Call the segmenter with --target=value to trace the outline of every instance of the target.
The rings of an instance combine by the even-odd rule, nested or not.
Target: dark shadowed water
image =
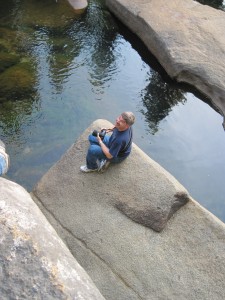
[[[225,136],[222,126],[222,117],[207,104],[189,92],[167,82],[166,76],[142,44],[123,28],[104,6],[102,1],[90,1],[87,12],[81,16],[76,16],[66,0],[57,1],[47,0],[10,0],[0,4],[0,137],[5,143],[11,158],[11,167],[6,177],[22,185],[30,191],[41,177],[65,152],[79,136],[95,119],[104,118],[112,122],[123,110],[132,110],[136,115],[137,119],[134,130],[134,142],[152,158],[159,163],[179,180],[196,200],[224,221],[225,217],[225,205],[224,201],[225,189],[224,181],[225,167]]]

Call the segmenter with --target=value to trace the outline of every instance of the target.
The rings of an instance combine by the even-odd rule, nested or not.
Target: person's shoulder
[[[132,126],[128,127],[125,131],[127,133],[133,132],[132,131]]]

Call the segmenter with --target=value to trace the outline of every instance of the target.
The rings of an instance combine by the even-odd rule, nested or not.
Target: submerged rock
[[[49,0],[43,1],[33,1],[25,0],[22,4],[21,10],[23,11],[17,19],[18,23],[25,24],[32,28],[39,28],[46,29],[50,31],[54,31],[59,30],[57,31],[63,32],[68,24],[72,23],[76,17],[74,10],[68,2],[67,0],[61,1],[53,1]],[[36,13],[30,14],[29,12],[33,11]]]
[[[26,98],[30,98],[32,94],[35,90],[36,78],[35,65],[31,58],[27,54],[31,47],[31,42],[28,36],[25,32],[15,30],[7,28],[0,27],[0,102],[20,100],[22,100]]]
[[[18,63],[20,59],[20,57],[14,54],[10,54],[5,52],[0,52],[0,73],[4,71],[6,69]]]
[[[10,100],[17,100],[26,98],[26,96],[31,94],[31,93],[35,91],[35,85],[36,81],[35,78],[35,74],[32,66],[27,62],[21,62],[11,67],[6,69],[5,71],[0,74],[0,103],[1,101]]]

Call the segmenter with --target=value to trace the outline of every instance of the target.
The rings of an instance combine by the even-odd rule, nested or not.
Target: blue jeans
[[[0,154],[0,174],[1,176],[4,172],[6,168],[6,162],[4,157]]]
[[[110,159],[107,158],[103,152],[100,146],[96,137],[92,135],[89,135],[88,139],[90,143],[86,158],[86,162],[88,169],[97,169],[98,167],[97,161],[100,161],[105,159],[108,160],[113,163],[118,163],[122,162],[125,158],[126,157],[117,157]],[[106,135],[103,140],[103,142],[108,148],[109,140],[110,136],[108,136]]]

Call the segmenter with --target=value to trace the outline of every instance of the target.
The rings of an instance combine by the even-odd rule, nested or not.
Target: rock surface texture
[[[85,158],[88,145],[87,137],[92,130],[112,125],[104,120],[96,120],[83,134],[78,140],[56,164],[44,175],[35,188],[32,194],[33,198],[60,236],[66,243],[74,256],[88,273],[105,298],[111,300],[169,299],[174,300],[194,299],[203,300],[222,300],[225,292],[224,280],[225,274],[225,225],[189,197],[186,191],[175,179],[144,153],[134,144],[131,156],[120,165],[111,165],[105,173],[101,174],[95,172],[86,174],[79,171],[80,165],[85,163]]]
[[[93,299],[95,300],[104,299],[82,267],[78,264],[67,248],[26,191],[20,186],[13,182],[0,178],[0,272],[0,296],[1,300],[7,299],[68,299],[66,300],[75,299],[79,300],[88,299]]]
[[[225,114],[225,37],[224,31],[225,25],[225,12],[218,10],[191,0],[173,0],[169,1],[159,0],[106,0],[106,4],[111,11],[132,31],[139,37],[158,60],[170,77],[178,81],[187,83],[193,86],[208,97],[216,110],[218,110],[224,118]]]

